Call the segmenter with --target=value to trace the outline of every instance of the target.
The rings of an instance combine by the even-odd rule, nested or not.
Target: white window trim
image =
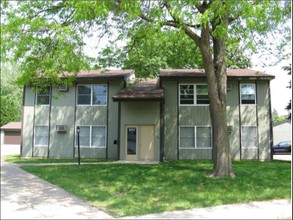
[[[32,146],[37,147],[48,148],[49,144],[49,136],[50,130],[49,129],[49,125],[39,124],[35,125],[34,126],[34,135],[33,142],[34,140],[33,144],[35,145]],[[43,126],[48,128],[48,144],[46,145],[38,145],[34,143],[36,143],[36,127],[39,126]]]
[[[207,87],[207,83],[179,83],[178,90],[178,94],[179,106],[209,106],[209,104],[197,104],[197,85],[206,85]],[[194,97],[193,104],[181,104],[180,101],[181,101],[180,98],[180,86],[182,85],[193,85],[194,87],[194,95],[193,93]]]
[[[208,150],[213,148],[213,143],[212,136],[213,138],[212,130],[212,126],[206,125],[195,126],[187,125],[183,125],[179,126],[179,146],[180,151],[182,148],[182,150],[186,149],[188,150],[193,149],[191,150],[198,149],[203,149]],[[196,137],[197,133],[197,129],[198,127],[203,128],[201,127],[206,127],[211,128],[211,142],[212,146],[208,147],[197,147],[197,140],[196,142],[197,136]],[[195,146],[193,147],[181,147],[181,143],[180,142],[181,138],[180,137],[181,137],[180,133],[181,127],[185,128],[186,127],[190,127],[194,128],[194,140]]]
[[[90,149],[96,148],[103,149],[107,148],[106,143],[107,145],[107,126],[105,125],[77,125],[75,128],[75,132],[77,127],[77,126],[82,127],[90,127],[90,134],[89,138],[90,138],[89,142],[90,146],[84,146],[80,145],[80,148],[92,148]],[[104,127],[105,129],[105,146],[92,146],[92,128],[94,127]],[[78,147],[77,138],[77,132],[76,135],[75,142],[75,146],[76,148]]]
[[[106,84],[77,84],[76,87],[76,105],[79,106],[107,106],[108,104],[108,85]],[[106,103],[105,105],[103,104],[104,105],[100,104],[102,105],[94,104],[92,103],[93,99],[93,86],[96,86],[94,85],[106,86]],[[78,104],[78,87],[81,86],[89,86],[91,87],[91,91],[90,104]]]
[[[240,83],[239,90],[239,95],[240,105],[243,106],[256,106],[257,100],[257,94],[256,89],[257,91],[256,83]],[[241,91],[241,86],[244,85],[254,85],[255,91],[255,101],[254,99],[255,103],[253,104],[242,104],[242,101],[241,94],[242,96]]]
[[[241,126],[241,148],[244,149],[257,149],[258,147],[258,143],[259,145],[258,140],[258,131],[257,126],[249,125],[243,125],[245,126]],[[248,127],[255,128],[256,134],[255,133],[256,142],[256,146],[244,147],[243,146],[242,137],[243,139],[243,135],[242,128],[244,127]]]
[[[47,86],[49,87],[49,94],[46,96],[49,96],[49,103],[47,104],[38,104],[38,94],[40,93],[36,92],[35,95],[36,93],[35,98],[35,105],[46,106],[50,106],[51,102],[52,87],[51,86]]]

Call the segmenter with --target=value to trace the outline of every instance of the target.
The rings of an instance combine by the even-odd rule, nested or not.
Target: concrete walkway
[[[113,218],[105,212],[97,208],[90,205],[84,201],[61,189],[27,172],[20,169],[18,165],[1,162],[1,219],[102,219]]]
[[[96,207],[92,206],[86,202],[59,188],[19,168],[19,165],[7,163],[3,162],[1,157],[1,219],[108,219],[113,217],[104,211]],[[292,219],[292,204],[291,200],[273,200],[275,201],[255,202],[244,204],[236,204],[205,208],[200,208],[182,211],[169,212],[139,216],[130,216],[121,219]],[[6,155],[1,145],[1,155]]]

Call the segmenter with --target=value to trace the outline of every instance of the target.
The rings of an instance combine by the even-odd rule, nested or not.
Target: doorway
[[[134,160],[153,161],[154,159],[154,148],[155,144],[154,141],[155,134],[154,136],[155,129],[154,125],[137,125],[133,126],[126,126],[126,141],[125,145],[126,149],[125,148],[126,154],[126,160]]]

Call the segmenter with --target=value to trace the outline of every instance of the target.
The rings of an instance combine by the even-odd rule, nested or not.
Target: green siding
[[[258,122],[259,152],[259,159],[262,160],[270,160],[270,154],[271,156],[270,147],[270,124],[269,103],[269,82],[265,81],[259,81],[258,83],[257,81],[258,107],[257,106],[258,114]]]
[[[107,121],[107,107],[105,106],[76,106],[76,125],[106,125]]]
[[[172,160],[177,159],[177,144],[178,134],[177,115],[178,103],[177,105],[178,93],[177,82],[175,81],[167,81],[163,83],[164,92],[165,96],[164,117],[164,155],[167,160]]]
[[[250,106],[246,105],[247,106],[240,106],[241,124],[243,126],[257,126],[257,112],[255,104]]]
[[[199,160],[206,159],[212,159],[212,149],[180,149],[179,152],[179,159],[195,159]]]
[[[74,128],[75,130],[74,121],[74,107],[60,106],[52,106],[51,109],[51,118],[50,141],[50,146],[49,153],[50,157],[55,158],[72,158],[73,154],[74,138]],[[66,125],[67,127],[67,131],[65,132],[59,132],[55,129],[57,125]]]
[[[179,125],[211,125],[211,122],[209,110],[209,106],[180,106],[179,109]]]
[[[71,87],[67,92],[58,93],[55,88],[53,91],[53,97],[51,104],[51,109],[50,132],[50,136],[49,157],[52,158],[73,158],[74,134],[74,130],[75,128],[74,123],[75,99],[75,88]],[[58,125],[67,125],[67,132],[57,132],[56,127]]]
[[[35,106],[35,116],[34,121],[35,125],[49,125],[50,106],[46,106],[38,105],[40,106]]]
[[[24,157],[31,157],[32,155],[33,135],[33,130],[34,110],[34,100],[35,96],[31,89],[32,88],[26,87],[24,89],[24,94],[25,96],[23,106],[23,115],[22,122],[23,126],[22,135],[22,146],[21,151],[22,149],[21,156]]]
[[[242,148],[241,155],[241,159],[246,160],[257,160],[258,158],[258,149],[256,148],[248,149],[250,148],[246,149]]]
[[[239,115],[239,106],[227,106],[227,124],[228,126],[232,126],[232,131],[229,135],[229,139],[231,156],[232,159],[239,160],[240,158],[240,140]]]
[[[107,134],[108,140],[108,158],[111,159],[118,159],[119,155],[118,154],[118,144],[114,144],[115,139],[117,142],[118,140],[118,102],[113,102],[112,97],[114,95],[121,89],[121,82],[119,81],[112,81],[114,82],[109,82],[109,96],[108,101],[109,99],[108,106],[108,136]]]
[[[227,84],[227,88],[229,88],[232,90],[227,90],[227,106],[239,106],[239,92],[238,81],[228,81]]]
[[[80,151],[81,158],[106,158],[106,148],[86,148],[82,147],[81,146]],[[76,159],[78,156],[78,151],[76,147],[75,155]]]
[[[48,147],[34,147],[34,157],[37,157],[46,158],[48,154]]]

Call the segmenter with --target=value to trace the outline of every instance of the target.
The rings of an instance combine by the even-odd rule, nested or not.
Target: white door
[[[155,143],[154,145],[155,136],[154,134],[155,130],[153,125],[138,125],[134,126],[126,126],[126,144],[125,142],[126,150],[126,160],[137,160],[150,161],[154,160],[154,149]]]

